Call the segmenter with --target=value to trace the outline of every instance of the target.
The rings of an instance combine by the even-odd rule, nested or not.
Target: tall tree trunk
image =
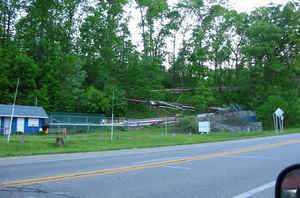
[[[153,58],[153,22],[151,22],[150,26],[149,29],[150,27],[149,33],[150,31],[149,38],[149,54],[152,60]]]
[[[176,33],[177,35],[176,31],[173,36],[173,67],[175,65],[176,57]]]
[[[11,14],[9,10],[7,23],[6,38],[6,42],[9,42],[10,40],[10,33],[11,29],[10,31],[11,27]]]
[[[145,28],[145,21],[143,13],[142,7],[140,7],[140,12],[142,23],[141,22],[142,30],[143,44],[144,51],[146,55],[148,55],[147,42],[146,43]]]

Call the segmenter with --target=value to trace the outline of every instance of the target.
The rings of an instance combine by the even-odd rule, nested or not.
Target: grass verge
[[[24,143],[20,142],[21,136],[19,135],[12,135],[10,144],[6,142],[6,136],[0,135],[0,157],[34,155],[43,154],[66,153],[97,151],[113,150],[137,148],[155,147],[177,145],[194,144],[199,143],[223,141],[239,139],[251,138],[278,135],[273,131],[256,132],[226,133],[213,133],[201,135],[199,134],[192,134],[192,135],[180,133],[174,134],[171,133],[165,134],[164,128],[147,128],[149,129],[144,129],[129,131],[116,131],[114,135],[114,140],[110,141],[110,131],[105,131],[82,134],[75,134],[67,136],[59,135],[64,138],[65,143],[65,147],[56,147],[54,143],[57,136],[55,135],[32,135],[24,136]],[[294,128],[292,129],[286,129],[284,134],[300,133],[300,128]]]

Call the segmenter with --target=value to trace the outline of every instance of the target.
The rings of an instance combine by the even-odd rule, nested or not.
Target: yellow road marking
[[[181,163],[184,163],[199,160],[203,160],[231,155],[235,155],[250,152],[278,147],[293,144],[300,143],[300,139],[296,139],[294,140],[285,141],[277,143],[267,144],[258,145],[235,150],[225,151],[211,154],[207,154],[198,156],[187,157],[173,160],[162,161],[153,163],[149,163],[118,168],[108,169],[94,171],[77,173],[67,174],[62,175],[45,177],[28,179],[16,180],[5,182],[0,182],[0,188],[4,188],[11,187],[27,185],[62,180],[79,178],[92,176],[117,173],[139,170],[152,168]]]

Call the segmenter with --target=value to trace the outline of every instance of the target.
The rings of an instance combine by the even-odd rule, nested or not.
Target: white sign
[[[205,133],[209,133],[210,131],[210,122],[208,121],[206,122],[198,122],[198,127],[199,133],[203,133],[201,134]]]
[[[284,115],[283,117],[284,111],[281,109],[279,108],[274,112],[273,116],[273,120],[274,128],[277,133],[280,131],[282,134],[283,132],[283,127]]]
[[[282,117],[284,113],[285,112],[281,109],[279,108],[274,112],[277,117]]]

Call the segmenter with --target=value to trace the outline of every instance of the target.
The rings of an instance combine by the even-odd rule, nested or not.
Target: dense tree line
[[[128,105],[124,97],[144,99],[159,99],[195,105],[200,112],[208,106],[238,103],[247,108],[256,110],[259,117],[267,127],[271,125],[272,112],[278,107],[282,107],[286,112],[286,120],[289,125],[294,125],[300,122],[300,14],[299,5],[292,1],[284,5],[271,5],[259,8],[249,14],[236,12],[223,0],[181,0],[175,5],[170,6],[166,0],[103,0],[99,1],[77,0],[1,0],[0,5],[0,103],[11,103],[17,79],[20,78],[20,86],[18,100],[19,104],[34,105],[37,97],[38,103],[50,111],[89,112],[110,112],[112,92],[115,92],[115,102],[118,115],[125,114]],[[128,24],[132,17],[125,11],[130,7],[140,12],[139,25],[142,35],[142,50],[138,50],[133,41],[136,35],[132,35]],[[173,87],[188,87],[193,91],[175,95],[150,91]]]

